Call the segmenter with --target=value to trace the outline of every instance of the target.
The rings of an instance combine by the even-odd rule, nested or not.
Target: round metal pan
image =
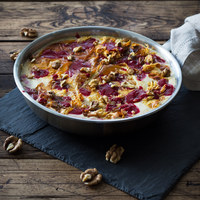
[[[180,88],[182,81],[182,75],[180,67],[178,63],[174,57],[165,49],[160,45],[154,41],[142,35],[138,34],[134,32],[128,31],[121,29],[109,27],[93,26],[85,26],[81,27],[69,28],[53,32],[45,35],[35,40],[22,50],[14,64],[14,77],[16,84],[18,88],[24,96],[27,103],[34,112],[42,119],[49,123],[49,124],[69,133],[84,134],[101,135],[105,135],[115,133],[133,132],[136,128],[145,126],[155,115],[159,111],[163,109],[167,105],[168,105],[177,94]],[[47,108],[36,101],[24,91],[23,85],[21,84],[20,79],[21,67],[26,60],[35,52],[47,45],[51,43],[55,42],[59,40],[63,40],[69,37],[74,37],[78,33],[82,36],[110,36],[124,38],[128,38],[136,42],[143,44],[145,43],[154,48],[169,64],[175,75],[176,81],[175,91],[167,101],[163,104],[157,108],[151,111],[144,114],[128,118],[119,119],[103,120],[92,120],[88,118],[83,119],[70,116],[59,113],[53,110]]]

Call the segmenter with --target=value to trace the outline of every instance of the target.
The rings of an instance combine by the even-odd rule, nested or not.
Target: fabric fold
[[[162,46],[168,50],[170,50],[172,54],[173,54],[180,64],[182,68],[183,79],[183,83],[188,89],[196,91],[200,91],[200,14],[196,14],[196,15],[189,17],[185,18],[185,23],[181,26],[177,28],[171,30],[170,40],[166,42],[166,43]]]

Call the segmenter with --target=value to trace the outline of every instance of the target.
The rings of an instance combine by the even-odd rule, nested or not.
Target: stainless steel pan
[[[14,67],[14,77],[16,84],[18,88],[24,96],[27,103],[34,112],[42,119],[49,123],[49,124],[67,132],[79,134],[106,135],[106,134],[117,133],[134,132],[135,129],[140,128],[144,126],[154,117],[157,112],[161,110],[172,101],[172,100],[177,94],[180,88],[182,80],[182,76],[180,67],[178,63],[174,57],[166,50],[162,46],[150,39],[142,35],[133,32],[115,28],[108,27],[92,26],[81,27],[69,28],[50,33],[43,36],[35,40],[26,47],[22,51],[15,62]],[[164,104],[157,108],[145,114],[133,117],[122,119],[104,120],[100,120],[82,119],[73,117],[66,115],[61,114],[53,110],[47,108],[36,101],[24,91],[24,89],[20,81],[20,77],[21,67],[26,60],[35,52],[45,46],[56,41],[64,39],[68,37],[74,37],[78,32],[81,36],[88,35],[108,36],[121,37],[125,37],[133,40],[139,43],[147,43],[150,47],[154,47],[156,51],[160,53],[163,58],[170,64],[173,71],[174,71],[175,77],[177,81],[176,87],[174,92],[168,100]]]

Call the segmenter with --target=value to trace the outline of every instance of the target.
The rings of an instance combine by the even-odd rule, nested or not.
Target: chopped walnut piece
[[[166,68],[162,71],[161,75],[164,77],[169,77],[170,75],[170,70]]]
[[[60,83],[60,85],[61,87],[65,87],[67,84],[66,80],[62,80]]]
[[[95,168],[93,169],[88,169],[81,173],[80,178],[82,182],[86,185],[90,186],[99,184],[102,180],[102,175],[98,173],[97,169]]]
[[[157,68],[160,68],[160,64],[158,63],[154,63],[152,64],[145,64],[143,65],[143,69],[142,70],[146,72],[149,72]]]
[[[70,56],[67,56],[68,61],[70,61],[74,60],[74,56],[72,55],[68,55]]]
[[[80,72],[86,72],[87,73],[91,71],[91,69],[87,67],[82,67],[81,69],[80,67]]]
[[[120,47],[122,42],[122,39],[116,39],[115,44],[115,46]]]
[[[15,50],[11,52],[10,53],[10,57],[14,62],[16,60],[20,52],[20,50]]]
[[[118,47],[125,47],[126,48],[130,46],[131,42],[131,41],[126,38],[122,38],[124,39],[116,39],[115,42],[115,46]]]
[[[120,82],[114,81],[115,82],[110,82],[109,84],[112,88],[115,87],[120,87],[121,86]]]
[[[132,81],[128,81],[130,82],[126,81],[122,82],[121,85],[121,86],[131,88],[135,88],[136,83],[133,79]]]
[[[114,60],[114,56],[113,56],[109,54],[106,59],[105,57],[102,61],[104,64],[109,64],[113,62]]]
[[[31,28],[25,28],[21,29],[21,32],[20,32],[22,36],[27,37],[33,38],[38,36],[38,34],[36,30]]]
[[[20,150],[21,149],[22,149],[23,144],[22,140],[14,136],[10,136],[7,138],[6,139],[3,145],[4,149],[10,153],[14,153]]]
[[[131,52],[128,57],[128,60],[132,60],[134,58],[135,54],[134,52]]]
[[[92,91],[95,91],[98,85],[98,80],[97,79],[93,79],[89,82],[88,86],[89,85]]]
[[[133,75],[135,72],[135,70],[131,68],[128,68],[128,73],[129,75]]]
[[[87,116],[90,117],[95,117],[102,118],[106,116],[107,114],[107,112],[102,109],[98,109],[98,110],[91,112],[89,112]]]
[[[56,96],[55,92],[51,91],[49,91],[48,94],[50,98],[55,98]]]
[[[83,50],[82,46],[78,46],[78,47],[73,48],[73,52],[76,52],[74,53],[79,52]]]
[[[150,82],[148,82],[148,86],[147,90],[150,91],[156,90],[161,88],[160,87],[157,83],[158,82],[152,81]]]
[[[98,109],[99,103],[98,101],[92,101],[89,108],[90,111],[93,111]]]
[[[105,157],[107,161],[109,161],[115,164],[120,160],[122,155],[124,151],[124,148],[120,146],[117,146],[115,143],[106,153]]]
[[[30,62],[33,63],[36,61],[36,58],[32,58]]]
[[[109,82],[115,79],[117,73],[118,73],[117,69],[116,71],[112,71],[107,75],[102,76],[102,79],[106,81],[107,82]]]
[[[153,62],[153,58],[152,55],[147,55],[144,60],[145,63],[152,63]]]
[[[87,75],[84,73],[80,73],[76,75],[78,76],[75,77],[75,81],[78,87],[78,88],[82,86],[83,82],[85,82],[87,78]]]
[[[97,40],[93,42],[93,45],[96,45],[94,46],[98,45],[99,42]]]
[[[61,74],[61,78],[64,79],[66,79],[70,76],[67,74]]]
[[[108,102],[108,97],[105,95],[104,95],[100,97],[100,102],[104,104],[107,104]]]
[[[58,69],[61,65],[61,61],[59,60],[54,60],[56,61],[52,61],[51,60],[50,65],[53,69]]]

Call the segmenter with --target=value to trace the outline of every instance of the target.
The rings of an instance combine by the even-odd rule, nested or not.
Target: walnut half
[[[4,149],[10,153],[14,153],[20,150],[21,149],[22,149],[23,144],[22,140],[14,136],[10,136],[7,138],[6,139],[3,145]]]
[[[21,36],[32,38],[39,36],[38,35],[38,34],[36,30],[31,28],[25,28],[21,29],[21,33],[20,31]]]
[[[105,157],[107,161],[109,161],[115,164],[120,160],[122,155],[124,151],[124,148],[120,146],[117,146],[115,143],[106,153]]]
[[[20,50],[15,50],[11,52],[10,51],[10,56],[11,60],[15,61],[17,58],[20,52]]]
[[[80,178],[82,182],[85,182],[83,183],[89,186],[96,185],[100,183],[102,179],[102,175],[98,173],[97,169],[95,168],[93,169],[88,169],[84,172],[81,173]]]

